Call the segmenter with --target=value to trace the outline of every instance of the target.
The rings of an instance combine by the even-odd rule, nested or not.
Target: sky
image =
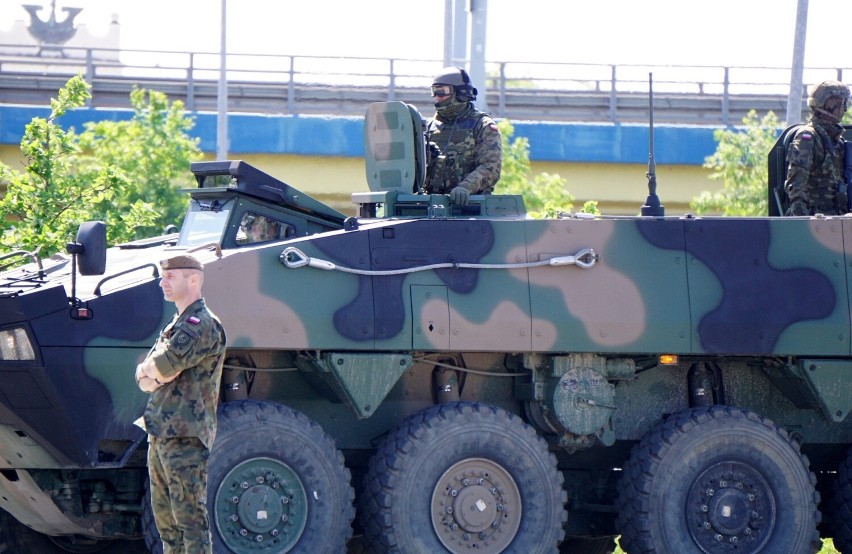
[[[791,67],[797,0],[581,0],[487,0],[486,61],[534,61],[579,63]],[[444,0],[227,0],[228,48],[230,52],[313,56],[346,56],[443,60]],[[115,13],[118,17],[121,48],[215,52],[219,50],[222,0],[56,0],[57,19],[64,18],[63,6],[84,8],[75,20],[95,35],[105,34]],[[805,67],[852,67],[848,44],[843,44],[852,20],[852,0],[809,0]],[[0,0],[0,31],[9,30],[15,20],[29,21],[21,4],[42,4],[42,19],[50,13],[50,0]]]

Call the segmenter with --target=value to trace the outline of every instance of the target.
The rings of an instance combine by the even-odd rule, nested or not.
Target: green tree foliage
[[[88,219],[105,219],[116,190],[127,184],[124,174],[113,168],[94,171],[82,168],[79,140],[73,130],[65,131],[58,125],[57,119],[73,108],[82,106],[90,96],[89,85],[79,76],[71,79],[59,92],[58,99],[51,99],[51,112],[48,118],[34,118],[26,127],[21,142],[21,150],[27,164],[23,173],[0,164],[0,181],[6,188],[6,193],[0,201],[0,212],[4,215],[2,223],[5,231],[0,239],[2,246],[33,251],[40,246],[43,257],[62,249],[67,241],[73,237],[79,223]],[[146,223],[145,211],[131,208],[110,220],[113,236],[121,234],[128,227]]]
[[[768,214],[767,197],[768,167],[767,157],[779,134],[779,121],[773,112],[769,112],[760,120],[755,110],[751,110],[743,120],[743,129],[720,129],[715,131],[714,137],[718,144],[716,152],[705,160],[704,167],[712,169],[711,179],[722,181],[722,189],[715,192],[704,191],[691,202],[690,206],[697,214],[718,213],[725,215],[752,216],[759,216]]]
[[[0,183],[7,189],[0,202],[0,245],[6,249],[39,250],[42,257],[64,250],[65,244],[74,237],[79,224],[88,220],[106,221],[109,242],[115,243],[158,234],[165,224],[177,221],[186,201],[178,199],[174,182],[175,175],[189,175],[189,162],[201,156],[196,141],[185,135],[193,123],[182,115],[182,105],[176,102],[170,109],[164,94],[137,90],[131,94],[135,114],[130,121],[89,123],[81,134],[61,128],[58,119],[70,110],[83,106],[90,95],[90,87],[81,76],[75,76],[59,91],[58,98],[51,100],[51,114],[46,118],[35,118],[26,126],[20,149],[27,164],[22,172],[0,163]]]
[[[566,189],[567,181],[556,174],[543,173],[532,176],[531,165],[529,159],[529,143],[527,138],[520,137],[510,140],[514,134],[514,128],[508,120],[503,120],[497,123],[501,133],[503,152],[501,171],[501,177],[495,188],[496,194],[515,194],[522,195],[528,212],[533,218],[555,217],[562,213],[573,211],[574,197]],[[582,211],[588,213],[598,213],[596,200],[584,203]]]
[[[101,121],[86,124],[86,131],[80,135],[80,146],[88,152],[95,163],[103,166],[120,168],[131,184],[119,191],[115,201],[116,205],[131,206],[141,201],[155,207],[157,214],[152,224],[159,230],[170,224],[180,225],[186,209],[186,196],[178,192],[180,188],[195,187],[189,168],[191,162],[201,159],[198,140],[187,135],[195,121],[184,116],[184,104],[178,100],[169,105],[167,96],[163,92],[135,89],[129,97],[134,113],[130,121]]]

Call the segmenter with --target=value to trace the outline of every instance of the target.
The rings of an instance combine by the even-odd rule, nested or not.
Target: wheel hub
[[[215,503],[215,518],[217,528],[224,543],[235,553],[254,552],[266,552],[287,553],[298,541],[307,521],[307,497],[301,482],[289,466],[269,458],[255,458],[238,463],[223,479],[216,494]]]
[[[522,510],[520,492],[516,484],[507,471],[497,464],[488,460],[476,458],[464,460],[454,465],[443,474],[436,484],[432,496],[431,509],[433,526],[442,544],[453,554],[473,550],[483,554],[496,554],[503,551],[513,540],[520,525]]]
[[[729,489],[722,489],[712,497],[708,507],[708,518],[713,528],[717,530],[724,535],[731,536],[741,533],[749,526],[751,513],[750,504],[742,490]]]
[[[274,529],[281,520],[285,510],[283,501],[285,497],[278,494],[277,488],[264,485],[258,485],[249,488],[242,494],[237,505],[237,514],[240,520],[250,533],[267,533]]]
[[[498,504],[493,495],[482,485],[463,487],[452,503],[456,520],[465,531],[478,533],[490,528],[491,524],[496,521],[497,509]]]
[[[688,498],[687,521],[691,536],[701,550],[706,553],[732,552],[743,553],[758,552],[766,545],[774,530],[776,511],[774,497],[768,484],[759,472],[747,465],[738,463],[721,463],[708,468],[696,480],[691,487]]]

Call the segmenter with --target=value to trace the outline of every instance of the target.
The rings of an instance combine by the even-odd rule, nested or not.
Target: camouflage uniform
[[[162,332],[148,356],[156,365],[159,372],[167,378],[179,374],[177,378],[152,392],[143,417],[149,437],[148,464],[153,514],[164,546],[164,554],[184,553],[189,554],[212,553],[212,542],[206,505],[207,461],[216,433],[216,412],[226,340],[224,330],[218,319],[207,308],[203,299],[198,299],[176,316]]]
[[[838,184],[843,184],[844,160],[844,150],[843,127],[831,119],[815,113],[808,123],[797,131],[787,150],[788,171],[785,187],[790,203],[785,215],[812,215],[816,213],[835,215],[847,213],[846,196],[843,192],[838,195]]]
[[[430,170],[425,187],[427,193],[445,194],[460,184],[472,194],[490,194],[500,176],[502,157],[502,144],[500,134],[494,121],[490,116],[478,110],[469,102],[454,119],[446,120],[438,115],[428,121],[427,140],[436,144],[442,154],[438,160],[433,160],[433,166]]]

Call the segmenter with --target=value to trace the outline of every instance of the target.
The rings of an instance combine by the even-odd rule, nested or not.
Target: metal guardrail
[[[659,122],[726,126],[739,123],[751,108],[762,114],[771,110],[784,119],[789,88],[789,68],[753,67],[622,65],[504,61],[486,63],[488,109],[494,116],[516,120],[542,120],[621,123],[645,123],[648,115],[648,73],[654,73],[655,119]],[[427,90],[433,76],[441,67],[441,61],[386,58],[331,57],[232,53],[227,56],[229,112],[362,115],[368,102],[401,100],[412,104],[428,115],[433,109]],[[220,59],[219,53],[58,47],[44,48],[0,44],[0,103],[45,105],[72,75],[81,73],[92,86],[94,107],[128,107],[130,90],[135,86],[165,92],[173,100],[182,100],[189,111],[216,111]],[[804,71],[806,84],[828,79],[842,80],[846,68],[809,68]]]

